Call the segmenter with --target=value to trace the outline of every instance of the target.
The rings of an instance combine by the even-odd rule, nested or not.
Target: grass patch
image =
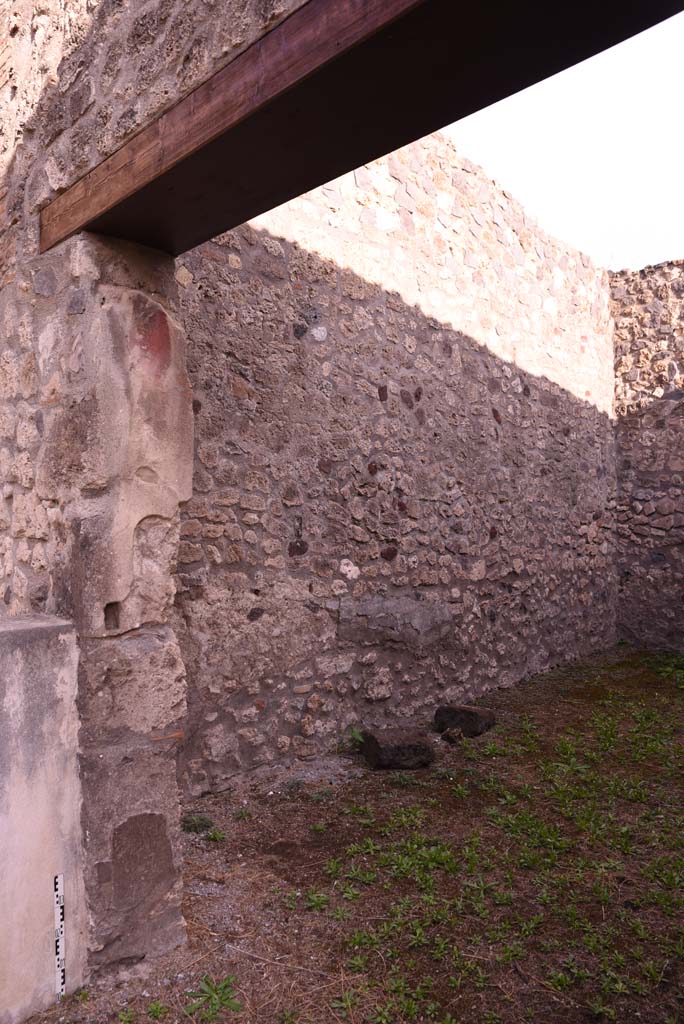
[[[440,744],[440,758],[432,771],[365,774],[336,784],[293,782],[237,813],[228,797],[207,800],[213,818],[191,813],[183,818],[183,830],[205,836],[207,841],[188,840],[186,915],[193,945],[182,958],[198,965],[194,974],[167,972],[165,985],[148,982],[125,1005],[101,1014],[100,994],[69,1000],[68,1024],[117,1022],[117,1013],[134,1014],[130,1020],[272,1022],[283,1024],[518,1024],[684,1024],[684,686],[684,657],[643,655],[623,650],[608,658],[565,668],[486,699],[499,715],[496,731],[453,748]]]

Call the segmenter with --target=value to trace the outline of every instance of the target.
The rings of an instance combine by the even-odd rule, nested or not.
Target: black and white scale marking
[[[55,933],[55,969],[56,991],[58,998],[66,994],[65,948],[65,918],[64,895],[64,875],[54,875],[54,911]]]

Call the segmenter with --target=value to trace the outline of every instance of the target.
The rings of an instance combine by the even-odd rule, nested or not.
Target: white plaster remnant
[[[348,559],[343,559],[340,563],[339,569],[340,573],[350,580],[355,580],[359,578],[361,572],[360,568]]]

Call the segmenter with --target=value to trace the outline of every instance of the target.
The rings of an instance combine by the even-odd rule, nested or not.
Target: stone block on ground
[[[37,615],[25,618],[0,619],[0,904],[3,908],[0,935],[0,1024],[18,1024],[30,1015],[47,1009],[56,1002],[55,877],[61,875],[64,903],[63,934],[65,957],[63,983],[70,994],[86,981],[87,912],[84,891],[81,816],[81,784],[78,761],[79,722],[77,708],[78,645],[72,624],[50,616]]]
[[[489,709],[469,706],[445,705],[437,708],[434,717],[434,727],[437,732],[442,733],[453,730],[459,730],[464,737],[473,738],[478,736],[492,728],[496,723],[494,712]]]
[[[427,734],[419,729],[405,728],[388,728],[363,732],[363,740],[361,752],[372,769],[383,769],[412,770],[430,765],[436,759],[432,742]]]

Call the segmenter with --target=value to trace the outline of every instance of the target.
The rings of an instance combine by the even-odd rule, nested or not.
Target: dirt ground
[[[497,727],[480,737],[451,747],[435,738],[439,756],[434,767],[413,773],[371,772],[354,753],[345,754],[198,801],[186,809],[184,909],[188,925],[188,947],[95,984],[34,1019],[32,1024],[138,1024],[149,1021],[233,1021],[237,1024],[501,1024],[598,1022],[684,1024],[684,657],[647,655],[622,647],[608,655],[541,675],[511,690],[493,692],[484,703],[496,711]]]

